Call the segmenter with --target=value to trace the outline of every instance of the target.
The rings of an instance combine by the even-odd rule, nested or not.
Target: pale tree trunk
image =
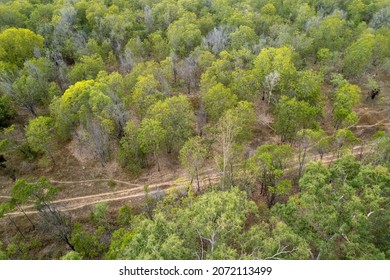
[[[301,140],[304,142],[303,144],[299,146],[298,159],[298,177],[299,179],[302,175],[305,163],[307,152],[308,144],[307,146],[306,140]]]
[[[223,133],[222,152],[223,150],[223,176],[222,187],[225,188],[226,178],[227,174],[227,167],[229,163],[231,154],[232,136],[231,127],[227,126],[226,129],[225,133]]]
[[[198,168],[195,168],[195,172],[197,181],[197,193],[200,193],[200,189],[199,176]]]
[[[23,214],[27,219],[33,228],[34,229],[35,229],[35,225],[24,210],[22,206],[17,204],[16,205],[16,206],[20,212],[24,213]]]
[[[156,163],[157,163],[158,171],[159,173],[160,171],[160,165],[158,157],[156,153],[155,152],[153,153]]]
[[[23,233],[19,227],[17,225],[15,221],[11,218],[10,217],[9,215],[6,215],[8,219],[14,226],[19,233],[22,237],[24,239],[26,239],[25,235]]]
[[[280,76],[279,72],[275,71],[270,73],[265,77],[265,79],[263,84],[268,90],[268,103],[272,102],[271,101],[272,94],[273,90],[277,84],[279,80]]]

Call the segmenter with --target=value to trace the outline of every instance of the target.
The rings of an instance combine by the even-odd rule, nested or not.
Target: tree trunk
[[[14,220],[7,215],[8,220],[14,225],[17,230],[21,235],[23,238],[23,239],[27,239],[26,238],[20,229],[17,225]]]
[[[155,152],[154,154],[155,160],[157,164],[158,170],[159,173],[160,171],[160,164],[157,156]]]
[[[26,106],[26,107],[34,117],[37,117],[37,113],[35,109],[34,105],[29,105],[31,104],[27,105]]]
[[[303,150],[303,155],[301,156],[300,152],[299,155],[299,163],[298,178],[301,178],[304,166],[306,156],[307,152],[307,147],[305,146]]]
[[[71,248],[72,251],[76,251],[74,247],[68,239],[65,240],[65,241],[67,245]]]
[[[230,162],[230,167],[229,182],[229,187],[233,186],[234,184],[234,173],[233,164],[234,163]]]
[[[200,193],[200,189],[199,178],[198,169],[196,168],[195,170],[197,182],[197,193]]]
[[[18,210],[22,212],[32,226],[35,231],[35,225],[28,216],[24,210],[21,206],[17,205],[17,208],[20,209]]]
[[[46,150],[53,164],[53,168],[56,164],[56,163],[53,155],[50,150],[51,149],[46,148],[45,150]]]

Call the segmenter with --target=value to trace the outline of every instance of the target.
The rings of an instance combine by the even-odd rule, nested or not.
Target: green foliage
[[[201,85],[202,93],[206,93],[211,88],[219,83],[220,83],[225,87],[229,85],[231,81],[232,73],[234,66],[233,57],[230,53],[226,51],[222,51],[219,55],[220,59],[213,61],[211,64],[202,75],[201,80]]]
[[[38,89],[42,91],[46,91],[49,85],[49,82],[53,81],[56,77],[56,70],[54,66],[53,62],[46,58],[34,58],[30,59],[25,62],[21,71],[21,75],[27,76],[32,78],[36,80]],[[46,92],[44,94],[48,97]]]
[[[236,69],[232,74],[232,82],[231,87],[232,93],[236,95],[240,100],[245,100],[253,102],[258,99],[259,95],[259,89],[261,88],[261,84],[257,78],[255,71]]]
[[[15,110],[14,110],[12,102],[10,96],[6,95],[0,94],[0,128],[6,127],[10,122],[11,121],[15,114]]]
[[[312,70],[308,70],[299,73],[297,80],[294,84],[295,93],[295,97],[300,101],[304,101],[314,107],[321,107],[321,88],[323,81],[322,75]]]
[[[387,260],[390,258],[390,237],[388,231],[386,230],[390,225],[390,211],[389,206],[385,208],[379,210],[381,211],[373,212],[370,216],[369,225],[370,235],[373,236],[372,239],[374,244],[380,251],[384,253]]]
[[[325,48],[321,48],[317,53],[316,56],[320,64],[326,64],[326,62],[330,61],[332,57],[332,53],[329,49]]]
[[[152,53],[157,57],[155,58],[159,61],[164,60],[169,54],[169,47],[167,41],[160,32],[155,32],[151,34],[148,37],[151,43]]]
[[[379,250],[376,244],[384,244],[376,241],[376,236],[370,233],[373,223],[377,225],[374,221],[370,222],[372,215],[386,205],[386,200],[383,191],[389,179],[388,170],[381,167],[375,168],[369,165],[363,166],[350,156],[338,160],[332,167],[327,168],[320,163],[313,163],[308,166],[304,175],[299,183],[302,192],[297,196],[291,197],[286,205],[279,205],[274,209],[294,231],[305,237],[311,248],[311,254],[313,258],[328,259],[381,259],[385,257],[384,252]]]
[[[21,67],[26,60],[32,58],[37,54],[38,54],[43,47],[44,38],[40,35],[36,34],[30,30],[21,28],[8,28],[0,33],[0,59],[6,62],[14,64]]]
[[[334,134],[332,138],[332,140],[333,148],[337,155],[338,156],[346,152],[349,152],[352,147],[356,144],[360,142],[360,139],[355,136],[349,129],[338,129]]]
[[[295,138],[297,133],[300,129],[315,128],[319,125],[316,120],[319,110],[310,106],[309,104],[304,101],[299,101],[295,98],[291,99],[283,95],[276,105],[275,110],[275,122],[274,126],[276,131],[281,137],[282,141],[288,141],[292,142]]]
[[[315,53],[322,48],[326,48],[332,51],[340,50],[345,44],[349,40],[350,32],[346,23],[345,19],[342,18],[341,12],[334,12],[333,14],[328,16],[316,23],[309,27],[309,32],[310,36],[314,39]]]
[[[100,55],[94,55],[90,56],[85,56],[81,57],[79,62],[76,63],[69,73],[69,78],[72,84],[73,84],[79,81],[86,80],[95,79],[97,75],[100,71],[104,71],[106,68],[102,58]]]
[[[132,219],[132,215],[130,207],[127,205],[123,205],[118,211],[117,221],[120,225],[125,227],[129,226],[133,218]]]
[[[94,156],[104,162],[110,158],[111,152],[110,142],[113,138],[122,133],[127,120],[128,114],[125,109],[123,103],[113,90],[109,86],[113,87],[116,86],[120,89],[117,83],[110,79],[113,74],[108,77],[100,77],[101,81],[88,80],[79,82],[69,87],[61,97],[52,103],[52,111],[55,116],[56,120],[57,129],[67,138],[74,129],[79,126],[82,128],[78,135],[80,140],[87,144]],[[120,91],[116,93],[120,94]]]
[[[262,49],[260,53],[256,58],[254,62],[255,69],[258,79],[264,84],[267,75],[276,72],[280,75],[280,80],[276,87],[278,92],[288,92],[293,79],[296,73],[296,69],[293,60],[293,50],[289,47],[285,46],[280,48],[266,48]]]
[[[21,70],[17,73],[15,67],[9,64],[1,64],[1,91],[11,96],[15,103],[27,109],[35,116],[37,116],[36,106],[41,105],[47,105],[51,101],[54,88],[52,82],[56,76],[54,66],[50,60],[43,58],[36,59],[32,58],[32,59],[25,61]]]
[[[153,154],[158,166],[158,170],[160,171],[160,167],[157,154],[160,152],[163,146],[166,142],[167,136],[167,132],[159,121],[152,119],[144,119],[141,124],[139,129],[137,133],[137,141],[142,152],[146,154]]]
[[[119,160],[121,164],[129,170],[135,173],[139,172],[143,165],[143,159],[144,155],[140,148],[138,144],[137,135],[138,131],[138,127],[132,120],[126,123],[124,131],[124,135],[120,141]]]
[[[8,245],[6,249],[6,255],[9,260],[30,260],[34,257],[32,254],[33,251],[39,249],[37,248],[41,247],[41,242],[38,240],[34,240],[30,242],[23,240],[21,236],[17,235],[12,237],[11,241]]]
[[[187,13],[177,20],[173,22],[169,26],[167,32],[167,36],[169,43],[170,47],[179,55],[183,57],[189,54],[189,52],[201,43],[201,32],[198,27],[195,23],[196,16],[191,13]]]
[[[369,160],[375,164],[379,164],[384,165],[390,168],[390,138],[388,134],[387,134],[383,131],[379,131],[374,137],[373,141],[372,141],[374,146],[373,153],[372,155],[369,155]]]
[[[142,122],[140,127],[138,131],[137,137],[141,149],[144,153],[148,153],[155,152],[159,151],[163,145],[166,139],[166,132],[159,121],[151,119],[144,119]]]
[[[275,42],[271,45],[275,45],[279,47],[288,45],[294,48],[295,52],[303,57],[309,57],[313,50],[313,38],[308,36],[307,32],[298,30],[296,26],[286,23],[275,23],[270,29],[271,36]],[[297,66],[300,63],[305,63],[305,60],[297,62]]]
[[[89,109],[90,110],[95,108],[90,108],[88,100],[93,98],[93,96],[101,94],[101,92],[93,90],[96,83],[92,80],[78,82],[69,87],[58,101],[57,107],[53,107],[53,114],[55,114],[59,117],[57,121],[61,124],[59,125],[75,126],[84,121],[85,117],[82,115],[86,114],[85,110]],[[97,108],[94,113],[100,113],[101,108]]]
[[[258,37],[253,29],[247,26],[245,26],[241,25],[235,32],[230,33],[229,37],[230,41],[231,48],[234,49],[239,49],[243,47],[252,50],[254,46],[257,42],[258,41]]]
[[[166,132],[166,143],[169,151],[174,150],[178,152],[184,143],[193,133],[195,125],[194,122],[195,117],[189,100],[185,96],[181,95],[168,98],[163,101],[159,101],[150,107],[148,114],[149,118],[159,121]]]
[[[296,13],[296,17],[295,21],[299,28],[304,28],[305,26],[305,25],[309,19],[315,16],[315,9],[307,3],[303,3],[297,8]]]
[[[47,206],[47,205],[54,197],[58,190],[54,187],[53,187],[46,177],[41,177],[37,182],[33,183],[28,183],[26,179],[17,180],[12,187],[12,200],[18,204],[22,204],[30,200],[34,202],[37,209],[40,210]]]
[[[133,90],[132,99],[133,105],[139,116],[143,118],[151,105],[155,104],[157,101],[162,100],[164,96],[162,94],[159,89],[159,84],[157,80],[150,74],[144,76],[139,76]]]
[[[257,26],[256,31],[258,34],[261,33],[265,33],[265,34],[269,33],[269,29],[276,23],[279,23],[283,21],[282,17],[278,15],[275,5],[271,3],[268,3],[262,6],[258,7],[260,8],[260,12],[258,17],[256,17]]]
[[[123,251],[125,250],[125,246],[130,242],[133,236],[134,235],[130,233],[123,227],[113,232],[110,242],[110,246],[108,251],[105,256],[105,258],[111,260],[120,259]]]
[[[313,148],[313,150],[319,154],[321,159],[322,159],[323,155],[331,149],[331,147],[332,137],[327,135],[324,130],[320,129],[315,130],[311,129],[303,129],[297,132],[297,142],[298,140],[300,146],[299,147],[303,150],[304,154],[309,148]]]
[[[160,161],[164,163],[164,176],[180,162],[191,181],[196,180],[198,193],[184,180],[175,180],[175,187],[168,190],[145,186],[144,201],[138,209],[121,208],[115,223],[105,204],[98,204],[86,224],[73,226],[68,216],[50,203],[55,191],[48,180],[42,179],[34,183],[18,179],[11,191],[12,199],[0,205],[0,215],[13,225],[19,236],[12,240],[8,248],[0,252],[0,258],[25,258],[59,256],[58,251],[48,252],[27,241],[35,237],[36,230],[25,231],[23,222],[29,219],[33,227],[60,237],[74,251],[64,255],[64,259],[128,258],[141,259],[389,259],[389,182],[390,142],[387,133],[378,133],[368,146],[366,134],[375,127],[358,126],[358,131],[352,130],[360,117],[355,110],[360,101],[360,89],[352,81],[369,89],[381,88],[379,104],[375,99],[369,102],[386,110],[386,76],[390,71],[390,51],[389,6],[386,0],[311,1],[195,0],[103,0],[95,1],[3,0],[0,4],[0,170],[9,177],[36,175],[43,171],[63,175],[65,161],[49,170],[35,168],[37,159],[43,164],[65,153],[58,148],[68,145],[83,152],[83,167],[92,168],[89,155],[112,167],[117,160],[130,176],[139,176],[153,159],[160,172]],[[28,204],[36,203],[39,214],[30,220]],[[276,134],[292,145],[257,145],[275,142]],[[360,150],[361,164],[352,158],[338,158]],[[20,221],[5,213],[11,211],[26,212]],[[330,165],[311,164],[306,168],[308,160],[319,159]],[[113,172],[107,186],[113,190],[114,186]],[[108,247],[114,225],[122,228],[115,232]],[[335,130],[326,124],[331,117]],[[246,195],[258,203],[257,210]]]
[[[243,150],[241,145],[251,139],[256,120],[256,116],[253,108],[253,104],[247,101],[243,101],[238,103],[237,107],[229,110],[220,118],[216,126],[216,134],[215,153],[218,166],[222,172],[222,187],[231,186],[234,182],[234,169],[235,164],[239,163]]]
[[[347,127],[357,123],[357,116],[355,112],[353,112],[353,108],[359,103],[360,99],[360,89],[358,86],[350,84],[346,82],[340,85],[334,94],[334,104],[333,115],[336,129],[340,127]]]
[[[134,230],[127,232],[120,230],[114,234],[109,253],[110,258],[131,259],[206,259],[225,258],[222,253],[227,249],[232,250],[238,250],[234,245],[244,226],[248,216],[257,212],[254,203],[247,200],[245,193],[235,188],[228,192],[211,192],[203,195],[188,205],[187,200],[192,198],[183,198],[182,202],[187,206],[183,208],[176,208],[175,212],[171,212],[169,220],[163,212],[157,211],[154,220],[140,220]],[[178,203],[174,201],[170,203]]]
[[[102,41],[100,45],[94,38],[90,38],[92,39],[89,39],[87,44],[86,47],[87,51],[88,49],[88,53],[92,58],[94,55],[98,58],[99,56],[105,60],[106,58],[107,60],[111,49],[111,42],[108,40]]]
[[[373,57],[374,46],[375,40],[375,36],[372,34],[364,34],[356,41],[351,44],[346,50],[346,55],[344,59],[344,65],[343,70],[348,76],[353,77],[362,75],[367,68],[371,64]]]
[[[32,150],[36,152],[42,152],[49,156],[54,165],[55,163],[53,153],[54,147],[55,149],[56,140],[54,128],[54,122],[53,118],[40,116],[30,121],[25,130],[28,143]]]
[[[75,251],[71,251],[65,254],[65,255],[61,257],[61,260],[81,260],[83,259],[81,255],[77,252]]]
[[[251,228],[240,237],[240,242],[244,252],[252,252],[251,255],[244,255],[244,259],[250,259],[255,258],[255,259],[278,260],[282,259],[285,260],[298,260],[300,259],[305,260],[309,258],[310,253],[310,249],[307,243],[303,237],[297,234],[287,225],[283,222],[273,218],[269,224],[264,222],[259,225],[252,226]]]
[[[89,218],[91,222],[95,223],[96,225],[105,226],[107,225],[108,221],[108,204],[103,202],[102,202],[95,205],[93,210],[90,214]]]
[[[203,258],[208,259],[214,259],[216,251],[221,247],[229,248],[244,227],[248,215],[256,213],[256,208],[253,202],[248,201],[245,193],[234,188],[228,192],[211,192],[201,197],[186,209],[183,210],[178,217],[182,224],[188,224],[188,229],[184,233],[187,240],[191,240],[193,245],[193,242],[197,240],[203,243],[207,251],[203,252],[203,247],[198,254]]]
[[[179,159],[181,164],[187,171],[191,180],[192,181],[196,176],[198,185],[198,192],[199,190],[199,173],[203,167],[205,163],[206,158],[208,154],[208,150],[203,138],[196,136],[189,139],[184,145],[180,151]]]
[[[284,179],[284,171],[287,166],[288,160],[292,158],[292,148],[288,145],[263,145],[257,148],[253,156],[247,160],[247,168],[252,179],[251,184],[259,185],[261,193],[267,198],[267,204],[269,208],[275,204],[277,196],[288,194],[291,188],[291,181]]]
[[[78,254],[83,258],[90,259],[94,259],[101,258],[108,249],[108,244],[105,242],[106,238],[106,232],[104,226],[99,226],[95,231],[91,232],[83,228],[83,227],[80,223],[76,223],[74,227],[71,242],[75,249]]]
[[[11,3],[8,3],[8,5],[4,5],[4,4],[0,6],[0,25],[3,29],[11,27],[23,27],[26,20],[26,16],[21,13],[20,8],[14,7],[17,5],[12,5],[12,1]]]
[[[257,118],[256,113],[255,115],[254,107],[253,103],[245,101],[238,102],[236,107],[229,110],[224,114],[223,118],[220,123],[220,125],[225,121],[229,120],[229,122],[232,122],[234,127],[233,139],[236,143],[241,144],[250,140],[251,140],[255,126]]]
[[[219,118],[225,111],[234,107],[237,103],[237,96],[231,93],[230,89],[223,86],[222,84],[218,83],[202,95],[202,99],[206,112],[208,116],[211,121],[216,122]]]
[[[22,156],[22,158],[30,162],[42,156],[43,155],[32,150],[32,149],[28,144],[26,140],[25,142],[24,142],[17,146],[17,150]]]
[[[126,51],[127,51],[131,54],[132,60],[133,58],[134,63],[138,63],[143,61],[146,56],[146,54],[147,50],[145,45],[138,36],[137,38],[131,38],[126,45],[125,50]]]
[[[109,258],[120,259],[141,259],[145,260],[160,259],[188,259],[189,251],[186,247],[183,240],[173,232],[173,225],[171,222],[164,220],[162,216],[156,215],[155,220],[144,220],[139,223],[135,232],[123,232],[119,233],[120,230],[113,235],[114,244],[112,243],[108,254]]]
[[[3,245],[1,241],[0,243],[0,260],[5,260],[9,259],[7,257],[7,255],[5,251],[3,251],[2,247],[3,249]]]
[[[390,57],[390,50],[386,46],[390,44],[390,40],[389,36],[390,34],[390,30],[388,29],[380,29],[375,35],[375,39],[373,55],[373,63],[371,63],[375,66],[380,66],[380,69],[382,69],[386,71],[386,67],[384,67],[386,63],[386,61],[389,61]]]

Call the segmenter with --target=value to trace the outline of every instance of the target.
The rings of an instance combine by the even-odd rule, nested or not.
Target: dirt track
[[[53,184],[78,184],[88,182],[106,182],[113,181],[135,187],[129,189],[102,193],[91,195],[56,200],[51,203],[56,207],[61,211],[70,211],[79,209],[102,202],[111,202],[115,201],[126,200],[129,202],[135,202],[135,200],[145,198],[145,185],[137,184],[129,182],[109,179],[98,179],[94,180],[64,181],[50,180]],[[152,196],[166,190],[171,189],[183,188],[187,187],[190,182],[187,180],[183,180],[179,182],[176,180],[171,180],[166,182],[151,184],[148,185],[148,195]],[[218,180],[220,176],[216,172],[213,176],[201,177],[200,181],[203,187],[210,182],[214,182]],[[34,205],[28,205],[23,208],[26,214],[35,214],[39,211],[28,209],[34,209]],[[23,213],[16,211],[7,214],[7,215],[16,216],[24,215]],[[5,196],[3,198],[11,198]]]
[[[103,182],[108,182],[112,181],[118,184],[122,184],[130,187],[123,190],[106,192],[63,199],[57,199],[51,203],[61,211],[71,211],[80,209],[92,205],[103,202],[125,201],[132,204],[136,203],[145,198],[145,185],[148,185],[149,195],[152,196],[169,189],[186,188],[190,182],[185,179],[179,179],[162,182],[147,184],[132,183],[127,181],[111,179],[93,179],[91,180],[67,181],[49,180],[54,184],[62,185],[71,184],[75,185],[79,184]],[[200,184],[202,188],[206,187],[212,182],[218,182],[221,174],[218,170],[208,169],[203,172],[200,177]],[[370,145],[364,146],[359,145],[352,148],[354,154],[366,153],[370,152]],[[336,159],[336,155],[333,153],[329,153],[324,155],[321,161],[324,163],[330,163]],[[35,214],[39,212],[34,209],[34,205],[26,205],[24,208],[26,214]],[[23,213],[16,211],[7,214],[7,215],[16,216],[24,215]],[[315,160],[319,160],[318,156],[309,156],[306,161]],[[297,163],[295,163],[287,169],[292,169],[297,167]],[[7,196],[1,196],[1,198],[11,198]]]

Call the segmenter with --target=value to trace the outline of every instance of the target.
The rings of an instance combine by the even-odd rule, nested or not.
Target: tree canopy
[[[390,139],[389,135],[390,5],[389,0],[308,1],[278,0],[98,0],[2,0],[0,6],[0,212],[0,259],[59,258],[68,260],[109,258],[140,259],[389,259],[389,197]],[[59,190],[54,197],[54,185]]]

